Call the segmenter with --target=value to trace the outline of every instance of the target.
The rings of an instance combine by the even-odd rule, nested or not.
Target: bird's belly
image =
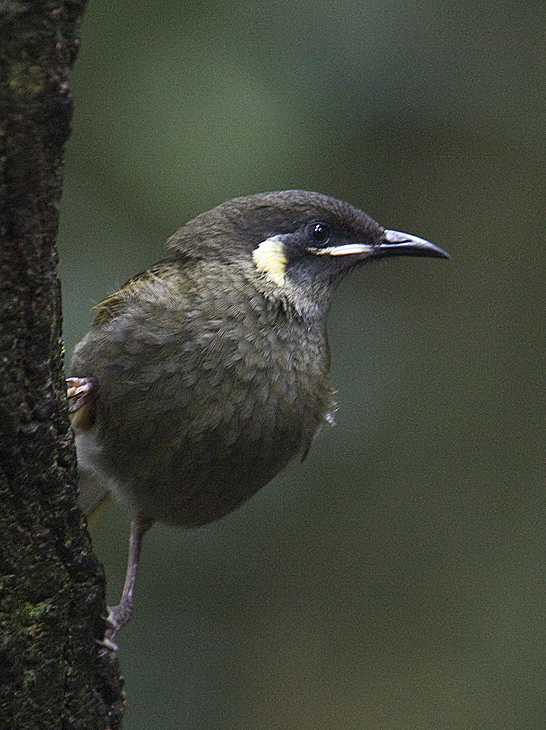
[[[245,418],[234,418],[233,409],[216,408],[214,419],[209,411],[200,427],[196,412],[188,415],[187,409],[168,410],[153,424],[139,424],[138,428],[120,427],[119,420],[111,434],[107,429],[85,432],[77,436],[78,461],[83,470],[103,479],[111,491],[128,506],[131,513],[163,522],[191,527],[202,525],[220,518],[240,505],[275,477],[297,453],[307,449],[324,416],[325,407],[310,409],[301,402],[272,408],[257,408]],[[155,433],[152,440],[149,429]]]
[[[189,459],[186,454],[175,450],[162,468],[156,470],[150,481],[135,482],[131,486],[128,498],[134,510],[152,515],[154,519],[172,524],[178,524],[190,527],[202,525],[220,518],[239,506],[275,477],[297,451],[254,444],[241,448],[240,444],[219,450],[218,445],[210,444],[206,450],[202,448]],[[123,485],[119,485],[123,498],[127,499]]]

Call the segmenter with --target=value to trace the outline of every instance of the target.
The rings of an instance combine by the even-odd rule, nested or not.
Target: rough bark
[[[0,3],[0,530],[0,727],[25,730],[120,728],[123,703],[117,660],[111,656],[98,659],[94,639],[104,632],[104,575],[93,554],[86,528],[76,503],[75,453],[68,423],[62,362],[60,286],[57,278],[55,240],[62,183],[62,156],[70,128],[72,105],[69,76],[79,43],[78,31],[86,1],[45,1]]]

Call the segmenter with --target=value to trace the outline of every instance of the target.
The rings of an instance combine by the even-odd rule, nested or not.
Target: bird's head
[[[167,246],[187,256],[232,265],[243,266],[265,293],[275,297],[286,297],[297,305],[327,303],[337,282],[352,269],[368,261],[394,255],[421,256],[449,258],[449,254],[426,240],[404,233],[385,229],[364,212],[347,203],[319,193],[297,190],[290,190],[245,196],[228,201],[200,215],[188,223],[170,238]]]

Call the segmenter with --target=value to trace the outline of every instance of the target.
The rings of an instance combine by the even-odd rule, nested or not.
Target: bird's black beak
[[[371,256],[376,257],[382,257],[392,255],[435,257],[451,259],[450,254],[425,239],[401,232],[392,230],[385,230],[383,240],[379,245],[375,246]]]
[[[382,240],[377,244],[365,244],[355,243],[320,249],[312,249],[315,254],[327,254],[331,256],[344,256],[357,255],[363,258],[380,258],[393,255],[435,257],[451,259],[450,254],[428,241],[412,235],[392,230],[384,230]]]

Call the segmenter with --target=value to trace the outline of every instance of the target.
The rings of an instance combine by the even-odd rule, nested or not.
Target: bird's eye
[[[306,229],[306,233],[308,237],[312,239],[315,244],[323,245],[327,243],[331,235],[329,227],[325,224],[321,222],[315,222],[308,225]]]

